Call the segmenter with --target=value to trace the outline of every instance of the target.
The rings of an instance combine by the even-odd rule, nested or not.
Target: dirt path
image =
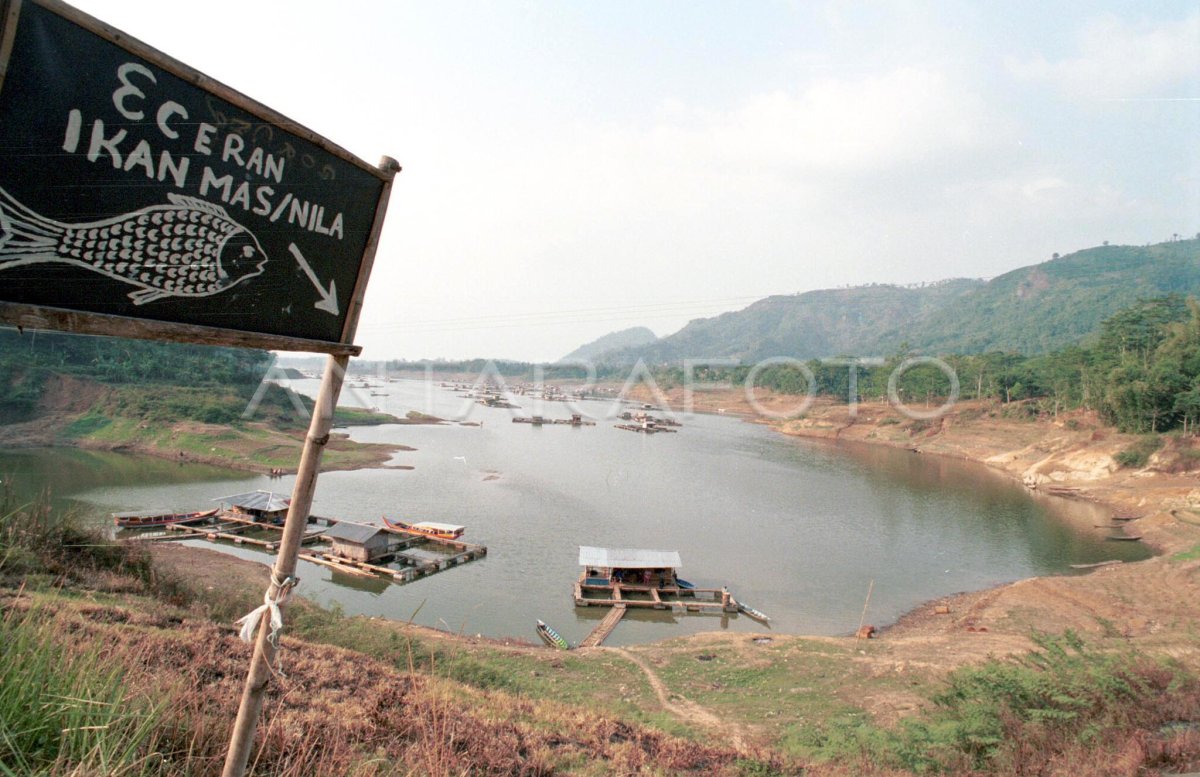
[[[615,647],[602,647],[598,649],[617,653],[639,667],[643,672],[662,707],[670,714],[686,724],[696,725],[722,733],[727,737],[730,744],[737,750],[746,750],[746,745],[741,726],[723,720],[704,707],[678,694],[673,694],[666,686],[647,662],[633,653],[624,649]]]

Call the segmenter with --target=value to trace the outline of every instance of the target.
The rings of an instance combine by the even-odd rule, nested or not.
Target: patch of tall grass
[[[137,776],[162,774],[162,760],[156,751],[156,733],[160,711],[144,701],[127,699],[120,674],[97,650],[74,654],[56,640],[53,622],[39,617],[38,612],[9,609],[0,620],[0,743],[0,775],[25,775],[74,773]]]
[[[1145,766],[1166,765],[1200,758],[1200,737],[1194,729],[1200,718],[1200,681],[1181,666],[1128,651],[1114,652],[1091,649],[1070,631],[1060,636],[1035,636],[1037,648],[1029,654],[954,671],[943,691],[933,697],[934,709],[919,719],[904,721],[895,731],[868,726],[843,726],[826,733],[820,756],[841,763],[858,759],[872,768],[896,768],[917,773],[947,772],[957,774],[1040,775],[1065,774],[1064,765],[1075,764],[1073,775],[1137,775]]]
[[[84,581],[105,575],[135,580],[140,589],[172,604],[185,605],[194,595],[178,577],[155,566],[147,550],[132,544],[112,540],[96,527],[87,525],[77,513],[52,508],[48,493],[29,504],[13,507],[9,494],[0,494],[0,579],[20,580],[24,583],[37,576],[48,577],[53,581]]]

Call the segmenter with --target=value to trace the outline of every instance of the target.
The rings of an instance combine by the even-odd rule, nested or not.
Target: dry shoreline
[[[1115,516],[1136,518],[1129,526],[1143,531],[1143,541],[1161,555],[1189,549],[1200,537],[1186,530],[1177,532],[1162,530],[1172,524],[1185,525],[1170,511],[1195,510],[1200,521],[1200,458],[1190,458],[1191,467],[1180,468],[1190,461],[1167,450],[1153,457],[1146,470],[1122,470],[1112,457],[1139,439],[1136,435],[1121,434],[1103,425],[1094,413],[1082,411],[1062,415],[1057,421],[1006,417],[998,406],[985,402],[961,402],[940,419],[925,421],[907,419],[885,402],[862,402],[853,416],[846,404],[823,399],[815,401],[799,419],[765,419],[740,390],[696,392],[689,401],[693,413],[729,415],[769,426],[782,434],[837,445],[881,446],[985,466],[1038,493],[1092,502],[1108,508]],[[795,397],[759,391],[757,401],[768,412],[784,413],[797,404]],[[685,402],[681,390],[663,391],[675,413]],[[649,391],[632,391],[635,400],[654,401]],[[1159,512],[1167,512],[1169,520],[1146,521]],[[1174,467],[1177,471],[1161,472],[1162,467]]]
[[[1116,636],[1132,644],[1159,649],[1200,664],[1193,623],[1200,620],[1200,464],[1185,437],[1170,441],[1140,470],[1122,469],[1112,458],[1139,438],[1109,429],[1092,413],[1080,411],[1041,421],[990,403],[961,402],[939,420],[911,421],[883,402],[860,402],[853,417],[847,404],[817,399],[800,419],[764,420],[740,390],[697,392],[690,398],[692,412],[737,415],[795,437],[838,445],[882,446],[978,464],[1022,484],[1034,492],[1096,503],[1125,519],[1124,528],[1159,554],[1140,562],[1097,568],[1086,574],[1030,578],[980,591],[956,593],[918,606],[878,633],[896,655],[949,668],[984,658],[1029,650],[1033,631],[1055,633],[1068,629],[1105,638]],[[756,399],[761,408],[781,414],[796,406],[796,398],[759,391]],[[672,408],[684,407],[682,389],[663,391]],[[637,400],[657,401],[647,390]]]

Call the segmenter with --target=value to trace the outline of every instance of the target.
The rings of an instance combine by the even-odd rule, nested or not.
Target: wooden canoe
[[[754,619],[758,620],[764,623],[768,623],[771,619],[766,614],[758,610],[743,603],[739,602],[737,606],[739,611]]]
[[[536,627],[538,635],[548,646],[556,649],[567,650],[571,648],[570,644],[554,629],[539,619]]]
[[[130,513],[118,513],[113,515],[114,523],[118,528],[133,528],[154,527],[175,524],[184,524],[200,522],[209,519],[217,514],[218,508],[205,511],[197,511],[181,513],[173,512],[155,512],[138,514]]]

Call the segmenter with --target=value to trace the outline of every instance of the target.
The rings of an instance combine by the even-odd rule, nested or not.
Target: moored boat
[[[557,631],[539,619],[536,627],[539,637],[550,647],[563,650],[570,650],[571,646]]]
[[[440,539],[452,540],[457,539],[465,532],[466,527],[452,524],[435,522],[426,522],[410,523],[399,521],[393,521],[383,516],[383,523],[389,528],[399,531],[433,537]]]
[[[113,513],[114,524],[120,528],[137,528],[194,523],[203,521],[213,517],[218,513],[218,509],[214,508],[206,511],[180,512],[165,511]]]
[[[738,610],[751,618],[767,623],[771,620],[766,614],[746,604],[739,602],[738,605]]]

